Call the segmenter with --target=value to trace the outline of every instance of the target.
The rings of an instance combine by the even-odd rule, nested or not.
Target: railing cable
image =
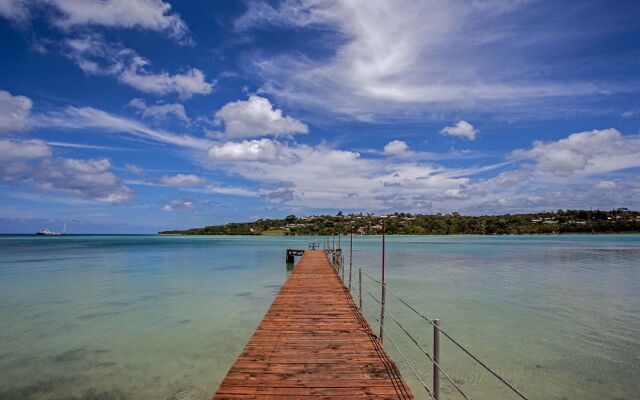
[[[494,376],[520,397],[525,400],[528,400],[528,398],[497,373],[488,366],[447,333],[443,330],[430,319],[422,314],[397,295],[394,291],[390,289],[387,285],[382,283],[363,271],[363,274],[375,282],[383,286],[397,299],[403,304],[423,319],[433,326],[459,348]]]
[[[389,310],[385,311],[398,326],[421,351],[438,369],[446,378],[466,400],[470,400],[469,398],[455,382],[441,366],[434,359],[417,341],[406,329],[397,319]],[[381,302],[373,295],[367,291],[367,294],[372,297],[374,301],[381,305]]]
[[[395,348],[401,356],[407,365],[411,370],[420,383],[427,392],[431,398],[431,399],[436,400],[431,391],[426,384],[419,375],[405,356],[399,348],[395,341],[390,334],[386,332],[388,336]],[[379,321],[367,306],[363,304],[363,308],[368,312],[375,321],[379,322]],[[383,330],[387,331],[386,330],[383,326]]]

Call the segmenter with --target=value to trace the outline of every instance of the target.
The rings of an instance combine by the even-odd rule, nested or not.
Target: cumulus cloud
[[[192,174],[178,174],[173,176],[164,176],[160,178],[158,182],[164,185],[180,187],[191,187],[195,186],[204,185],[210,182],[205,178]]]
[[[207,95],[213,90],[213,83],[206,81],[205,75],[201,70],[194,68],[189,69],[182,73],[172,74],[165,72],[154,73],[149,70],[151,62],[147,59],[137,54],[134,50],[118,45],[106,42],[102,36],[94,34],[90,34],[65,40],[66,54],[84,72],[91,75],[115,76],[119,81],[143,92],[158,95],[164,95],[176,92],[180,98],[187,99],[195,95]]]
[[[51,157],[52,152],[51,148],[44,142],[39,140],[12,140],[0,139],[0,160],[7,161],[23,160],[26,161]]]
[[[133,194],[111,170],[111,162],[107,159],[81,159],[61,158],[53,156],[51,148],[44,141],[34,140],[0,140],[0,174],[5,184],[32,188],[43,191],[63,192],[71,195],[104,203],[122,203],[128,201]]]
[[[394,156],[399,157],[410,157],[416,154],[412,151],[411,151],[408,145],[403,141],[397,140],[393,140],[384,146],[383,150],[386,155]]]
[[[461,120],[452,126],[446,127],[439,132],[446,135],[465,138],[469,140],[475,140],[478,130],[474,128],[471,124],[463,120]]]
[[[286,145],[269,139],[238,142],[229,142],[211,148],[208,155],[216,161],[228,161],[214,163],[209,167],[222,169],[228,173],[253,181],[261,186],[260,195],[268,201],[303,207],[325,207],[332,204],[339,204],[343,207],[349,207],[347,199],[358,199],[353,207],[377,209],[393,205],[409,210],[414,210],[427,204],[428,200],[413,201],[415,196],[425,199],[438,199],[446,189],[465,189],[468,194],[462,201],[471,201],[472,197],[481,195],[480,191],[469,192],[470,179],[466,176],[478,172],[467,170],[452,170],[442,167],[411,162],[407,163],[401,158],[384,159],[363,157],[357,152],[330,148],[322,145],[312,146],[297,144]]]
[[[297,161],[298,159],[294,152],[287,146],[277,141],[264,138],[257,140],[245,140],[241,142],[229,142],[213,145],[208,151],[208,155],[210,159],[220,161],[238,161],[274,163],[276,162],[285,164]]]
[[[285,136],[308,133],[308,126],[302,122],[288,116],[284,116],[282,110],[274,108],[270,101],[266,98],[254,95],[245,101],[236,101],[228,103],[215,113],[216,120],[225,125],[224,136],[239,138],[246,137],[256,137],[269,135],[278,136]]]
[[[9,132],[16,132],[21,131],[27,128],[29,123],[29,114],[32,107],[32,102],[28,97],[17,95],[15,96],[8,92],[9,91],[0,90],[0,133]]]
[[[177,200],[172,200],[167,203],[163,205],[162,210],[166,212],[174,212],[178,211],[179,212],[192,211],[196,208],[196,204],[194,200],[190,199],[175,199]]]
[[[551,142],[534,141],[532,148],[527,150],[515,150],[511,155],[514,159],[532,160],[535,164],[535,170],[540,173],[552,174],[558,177],[568,177],[576,174],[587,176],[599,174],[631,168],[640,167],[640,138],[636,136],[624,136],[618,130],[611,128],[609,129],[588,131],[571,134],[567,138]]]
[[[144,118],[150,118],[156,120],[162,120],[170,116],[173,116],[189,124],[190,119],[187,115],[184,106],[179,103],[164,103],[153,105],[147,105],[144,100],[137,98],[129,101],[129,106],[137,110],[138,113]]]

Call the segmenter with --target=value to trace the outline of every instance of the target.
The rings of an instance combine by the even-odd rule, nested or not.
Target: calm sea
[[[288,247],[306,248],[307,242],[319,238],[254,237],[69,236],[53,237],[1,236],[0,247],[0,399],[209,399],[252,333],[287,276],[283,251]],[[532,399],[638,399],[640,391],[640,235],[586,236],[509,236],[387,237],[387,279],[389,286],[426,315],[440,319],[443,328],[503,374]],[[443,339],[441,354],[443,366],[472,399],[514,399],[497,381]],[[354,263],[375,277],[379,276],[380,237],[358,237],[354,239]],[[389,295],[388,309],[416,335],[430,352],[432,330]],[[431,367],[387,318],[388,330],[427,382],[431,381]],[[426,398],[404,363],[398,362],[418,396]],[[379,288],[365,279],[363,291],[378,296]],[[458,398],[449,386],[443,383],[443,398]],[[366,307],[375,313],[376,305],[367,294]]]

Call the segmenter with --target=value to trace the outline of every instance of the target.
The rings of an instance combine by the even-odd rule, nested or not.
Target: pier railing
[[[440,381],[448,382],[460,398],[470,400],[469,396],[442,366],[440,351],[441,347],[440,338],[444,338],[492,376],[518,399],[529,400],[526,396],[504,377],[474,353],[440,327],[440,320],[436,318],[430,318],[426,316],[402,298],[383,281],[375,278],[365,272],[362,267],[353,266],[352,253],[352,237],[349,248],[349,264],[345,269],[344,258],[340,244],[340,239],[338,235],[338,247],[335,246],[335,240],[326,239],[324,243],[324,251],[331,264],[342,279],[343,283],[355,300],[357,298],[358,306],[362,313],[373,319],[379,326],[380,332],[376,339],[382,344],[385,337],[389,339],[393,347],[410,370],[429,397],[434,400],[440,400]],[[433,330],[432,349],[431,354],[427,351],[417,338],[416,334],[406,327],[395,314],[385,307],[385,296],[387,292],[409,311],[414,314],[429,328]],[[426,383],[424,376],[417,370],[407,358],[408,350],[402,351],[399,341],[384,324],[385,316],[389,317],[398,328],[406,337],[420,356],[424,356],[433,367],[431,384]],[[379,289],[381,294],[379,298],[365,288],[363,293],[363,277],[374,283]],[[378,309],[376,313],[366,305],[365,298],[371,299]],[[357,280],[352,276],[355,268],[357,272]]]

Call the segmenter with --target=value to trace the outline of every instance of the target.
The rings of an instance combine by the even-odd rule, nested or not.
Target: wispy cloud
[[[236,28],[243,31],[272,26],[306,29],[316,36],[329,32],[320,43],[325,48],[336,48],[335,52],[321,58],[313,53],[313,46],[298,49],[298,53],[278,54],[257,53],[255,73],[265,80],[263,90],[290,104],[345,114],[361,119],[424,117],[424,111],[481,110],[497,111],[560,99],[566,100],[639,90],[638,81],[624,84],[614,81],[587,79],[556,79],[548,74],[549,62],[555,62],[554,67],[561,68],[562,60],[546,58],[550,49],[581,39],[588,40],[591,31],[588,25],[571,23],[561,17],[545,19],[544,13],[533,13],[540,6],[528,1],[485,1],[463,2],[439,0],[403,0],[392,2],[381,0],[344,1],[340,0],[285,0],[278,3],[259,1],[249,3],[249,10],[236,23]],[[555,16],[565,15],[556,4],[544,6]],[[537,24],[517,22],[528,18],[536,19]]]
[[[206,95],[213,91],[214,82],[207,82],[204,72],[196,68],[191,68],[182,73],[171,74],[167,72],[153,72],[149,70],[151,63],[149,59],[141,56],[135,51],[118,44],[107,42],[102,35],[94,34],[86,34],[84,35],[68,39],[64,42],[65,46],[65,53],[85,74],[94,75],[113,76],[121,82],[130,86],[142,92],[158,95],[164,95],[174,93],[178,94],[180,98],[187,99],[195,95]]]
[[[162,103],[154,105],[147,105],[144,100],[137,98],[129,101],[129,106],[137,110],[138,113],[144,118],[150,118],[159,121],[172,116],[179,119],[187,124],[191,122],[190,118],[189,118],[183,105],[179,103]]]
[[[191,45],[194,40],[190,37],[187,25],[181,17],[171,11],[171,4],[162,0],[105,0],[101,1],[81,0],[1,0],[0,5],[0,16],[22,23],[28,20],[33,14],[32,9],[50,8],[49,19],[56,26],[65,30],[85,26],[97,26],[149,30],[163,32],[181,44]]]
[[[91,128],[109,132],[121,132],[157,142],[204,151],[214,143],[210,140],[187,135],[182,135],[163,131],[152,128],[136,120],[120,116],[90,107],[76,107],[70,106],[62,110],[33,115],[31,119],[31,126],[36,128],[49,127],[61,128],[74,130]]]

